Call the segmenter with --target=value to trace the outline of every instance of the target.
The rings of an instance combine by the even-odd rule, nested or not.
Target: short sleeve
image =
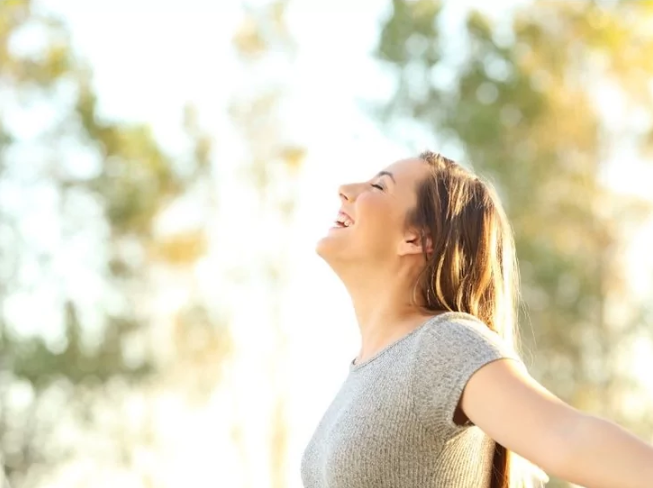
[[[411,370],[413,394],[416,412],[428,428],[443,438],[447,438],[461,428],[453,422],[454,414],[466,384],[474,373],[487,364],[500,359],[510,359],[522,362],[514,350],[497,334],[476,318],[466,313],[445,314],[425,325],[416,346],[413,366]]]

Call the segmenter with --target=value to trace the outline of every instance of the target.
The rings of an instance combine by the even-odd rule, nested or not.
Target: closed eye
[[[384,188],[379,184],[371,184],[371,186],[380,190],[384,190]]]

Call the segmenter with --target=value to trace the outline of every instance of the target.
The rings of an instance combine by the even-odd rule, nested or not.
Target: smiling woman
[[[588,487],[646,487],[653,481],[653,449],[613,424],[578,412],[552,395],[529,376],[515,349],[513,330],[515,325],[516,261],[511,229],[496,193],[486,183],[451,160],[428,151],[415,158],[397,161],[367,181],[342,186],[339,191],[342,205],[336,224],[317,244],[317,252],[343,281],[352,299],[362,338],[361,353],[349,364],[350,373],[322,419],[303,455],[302,476],[305,488],[421,487],[426,488],[500,488],[533,486],[545,479],[533,465],[530,473],[518,472],[511,466],[511,450],[557,476]]]

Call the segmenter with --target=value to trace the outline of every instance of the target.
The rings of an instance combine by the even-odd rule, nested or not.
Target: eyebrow
[[[385,176],[389,176],[396,185],[396,181],[393,174],[391,172],[385,171],[380,171],[377,175],[377,177]]]

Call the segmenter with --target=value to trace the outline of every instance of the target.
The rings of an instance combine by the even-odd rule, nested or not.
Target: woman
[[[343,186],[340,190],[342,205],[335,227],[317,244],[317,251],[343,281],[352,299],[363,344],[339,393],[326,412],[301,460],[304,488],[504,488],[517,485],[509,451],[513,451],[553,475],[590,488],[653,488],[653,449],[614,424],[580,412],[556,398],[530,377],[512,347],[516,289],[516,260],[510,227],[496,195],[484,182],[449,159],[428,151],[417,158],[397,161],[369,181]]]

